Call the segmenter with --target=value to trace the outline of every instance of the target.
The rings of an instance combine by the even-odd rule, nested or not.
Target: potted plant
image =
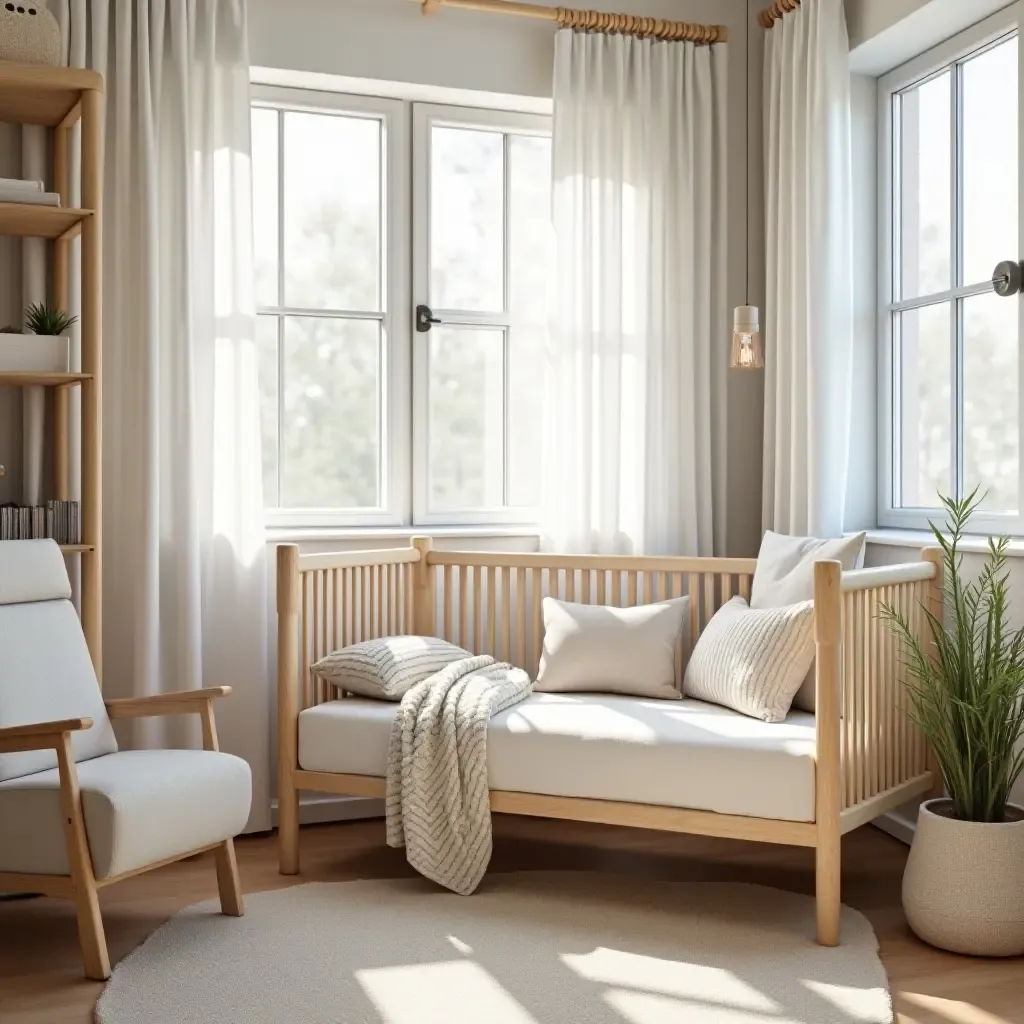
[[[940,948],[973,955],[1008,956],[1024,954],[1024,809],[1010,802],[1011,789],[1024,768],[1021,738],[1024,727],[1024,630],[1010,628],[1007,556],[1008,538],[989,539],[986,560],[975,582],[965,580],[960,547],[968,521],[980,502],[976,490],[964,500],[941,499],[948,516],[948,537],[930,524],[943,553],[945,623],[925,608],[928,635],[924,641],[911,631],[907,618],[888,606],[882,610],[901,641],[908,677],[909,713],[931,745],[948,797],[926,801],[921,808],[903,883],[903,903],[909,925],[920,938]]]
[[[70,366],[70,340],[65,334],[78,318],[69,315],[62,310],[44,303],[37,303],[27,307],[25,311],[25,329],[13,326],[4,327],[0,332],[0,371],[68,372]]]

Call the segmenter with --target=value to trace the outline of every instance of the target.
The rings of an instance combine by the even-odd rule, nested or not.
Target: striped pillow
[[[814,657],[813,601],[771,609],[751,609],[742,597],[735,597],[724,605],[712,618],[696,644],[685,674],[683,690],[685,696],[728,707],[747,715],[773,723],[784,720]]]
[[[453,663],[472,656],[469,652],[437,637],[395,636],[361,642],[331,653],[314,664],[311,669],[320,679],[347,692],[378,699],[400,701],[410,688]]]

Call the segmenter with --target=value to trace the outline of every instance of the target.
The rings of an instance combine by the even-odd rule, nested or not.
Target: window
[[[535,116],[274,89],[258,91],[253,113],[254,209],[265,502],[271,524],[300,526],[535,522],[538,502],[539,421],[547,312],[546,284],[550,226],[550,119]],[[413,306],[428,305],[435,321],[427,333],[414,330]]]
[[[1021,532],[1020,297],[999,298],[991,287],[992,270],[1000,260],[1019,260],[1018,57],[1017,26],[1019,3],[881,79],[882,222],[880,236],[883,389],[880,524],[922,526],[938,506],[938,494],[963,496],[978,487],[985,496],[975,527]]]

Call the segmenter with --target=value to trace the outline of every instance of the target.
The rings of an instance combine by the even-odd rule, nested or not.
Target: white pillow
[[[849,537],[828,540],[804,537],[793,537],[767,531],[763,538],[752,583],[750,607],[754,609],[774,608],[813,600],[814,562],[820,560],[839,560],[844,570],[862,568],[864,557],[866,533],[862,532]],[[815,711],[815,667],[812,659],[811,667],[793,702],[796,707],[811,712]]]
[[[319,678],[347,692],[377,699],[400,701],[406,692],[418,683],[455,662],[472,656],[469,652],[437,637],[395,636],[365,641],[328,654],[313,665],[312,670]]]
[[[742,597],[735,597],[720,608],[707,625],[694,648],[685,675],[683,691],[686,696],[731,708],[749,716],[773,723],[784,721],[814,656],[813,629],[813,601],[775,609],[753,610]]]
[[[571,603],[545,596],[542,605],[545,630],[542,655],[535,690],[543,692],[585,692],[618,693],[647,698],[680,699],[681,695],[676,687],[676,649],[689,608],[689,597],[683,597],[648,605],[627,608]]]

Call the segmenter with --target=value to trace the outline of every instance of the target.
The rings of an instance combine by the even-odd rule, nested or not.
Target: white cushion
[[[491,718],[487,734],[488,782],[490,789],[680,807],[779,820],[812,821],[814,817],[814,716],[795,711],[781,724],[769,725],[724,708],[692,700],[673,702],[613,695],[533,693],[529,698]],[[304,710],[299,717],[299,764],[305,770],[386,777],[389,734],[396,705],[358,698],[347,698]]]
[[[80,761],[117,751],[117,745],[106,711],[77,614],[69,600],[63,599],[0,605],[0,728],[80,717],[93,718],[93,728],[71,734],[75,759]],[[0,781],[56,767],[56,752],[52,750],[0,754]]]
[[[72,592],[63,556],[57,544],[52,540],[34,540],[0,541],[0,605],[71,598]]]
[[[110,877],[231,838],[245,828],[251,805],[251,774],[247,762],[230,754],[195,750],[144,750],[126,751],[95,758],[78,765],[84,816],[95,875],[99,878]],[[69,873],[61,809],[58,771],[53,769],[0,784],[0,871],[65,875]]]
[[[788,536],[767,531],[763,537],[752,582],[750,607],[755,609],[774,608],[813,600],[814,562],[821,560],[839,560],[846,571],[863,567],[866,533],[862,532],[846,538],[826,539]],[[796,707],[813,712],[815,708],[815,670],[813,662],[793,702]]]
[[[696,644],[686,669],[683,691],[687,696],[725,706],[771,723],[783,722],[814,657],[813,602],[774,609],[752,610],[743,597],[735,597],[720,608],[708,623]]]
[[[676,684],[676,652],[689,604],[689,598],[684,597],[648,605],[624,608],[573,603],[545,597],[542,604],[544,624],[543,648],[535,689],[544,692],[589,692],[620,693],[634,696],[679,700],[681,696]]]
[[[470,657],[471,653],[437,637],[393,636],[361,642],[328,654],[312,666],[312,671],[323,680],[347,692],[385,700],[398,701],[415,685],[457,661]]]

